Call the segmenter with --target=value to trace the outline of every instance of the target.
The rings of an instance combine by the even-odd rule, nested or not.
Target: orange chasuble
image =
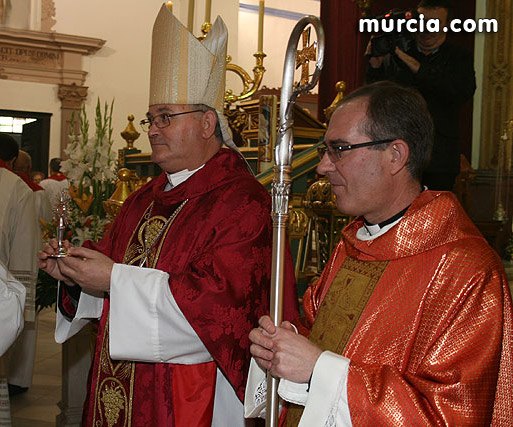
[[[412,204],[400,222],[387,232],[373,240],[365,241],[356,238],[357,231],[363,226],[363,219],[357,219],[344,230],[342,238],[320,280],[305,293],[304,304],[307,317],[313,326],[312,334],[322,348],[335,351],[350,359],[347,388],[351,419],[354,426],[387,425],[511,426],[513,418],[513,315],[510,291],[500,259],[487,243],[466,215],[452,193],[425,191]],[[342,316],[352,320],[351,304],[366,301],[359,313],[356,306],[356,320],[348,332],[348,321],[338,321]],[[314,322],[328,322],[331,330],[322,335]],[[350,280],[340,283],[340,270],[353,270]],[[329,292],[333,282],[342,287],[333,294]],[[359,297],[368,289],[372,289],[368,298]],[[351,287],[353,283],[358,284],[354,299]],[[341,349],[345,333],[348,337]],[[379,277],[375,284],[371,277]]]

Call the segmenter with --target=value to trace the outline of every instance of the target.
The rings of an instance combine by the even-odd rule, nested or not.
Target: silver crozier
[[[280,102],[280,122],[275,153],[274,176],[272,186],[273,247],[272,260],[270,314],[275,325],[280,325],[282,321],[282,311],[284,264],[284,252],[286,244],[286,230],[288,218],[288,204],[291,182],[290,172],[293,149],[293,135],[292,131],[293,119],[293,106],[298,95],[312,89],[317,83],[322,67],[324,55],[324,32],[319,19],[314,16],[304,16],[295,26],[290,36],[286,52]],[[314,72],[310,81],[294,85],[294,73],[296,66],[296,54],[299,41],[303,31],[308,25],[312,25],[316,31],[318,52]],[[266,427],[276,427],[278,423],[278,380],[267,373],[267,394]]]

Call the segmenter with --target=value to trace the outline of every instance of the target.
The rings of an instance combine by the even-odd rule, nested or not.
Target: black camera
[[[408,30],[407,21],[413,19],[418,20],[419,16],[416,10],[409,9],[405,10],[393,9],[386,13],[369,19],[376,23],[374,28],[378,34],[371,39],[371,49],[370,56],[381,56],[394,52],[397,46],[404,51],[408,50],[415,42],[414,34]]]

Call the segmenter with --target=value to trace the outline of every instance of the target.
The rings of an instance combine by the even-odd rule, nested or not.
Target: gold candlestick
[[[192,33],[194,24],[194,16],[195,0],[189,0],[188,11],[188,22],[187,26],[188,30]]]
[[[205,11],[205,23],[210,23],[211,17],[211,0],[206,0]]]
[[[258,35],[257,52],[263,52],[263,28],[264,15],[265,9],[264,0],[259,0],[259,6],[258,27]]]

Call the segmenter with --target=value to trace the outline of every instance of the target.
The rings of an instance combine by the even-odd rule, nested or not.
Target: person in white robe
[[[0,260],[0,323],[2,327],[0,330],[0,356],[2,356],[20,334],[23,328],[24,322],[23,315],[25,304],[26,289],[20,282],[16,280]]]
[[[34,193],[21,178],[11,171],[13,163],[17,155],[17,143],[8,134],[0,134],[0,142],[2,146],[0,158],[0,198],[2,202],[0,206],[0,260],[10,272],[26,289],[26,297],[24,311],[24,322],[35,322],[35,288],[37,273],[36,253],[38,248],[39,230],[36,213]],[[10,406],[7,391],[7,371],[8,361],[11,356],[9,350],[2,356],[1,363],[4,367],[0,373],[0,425],[10,424]],[[8,146],[16,147],[14,155],[5,155],[10,153]]]

